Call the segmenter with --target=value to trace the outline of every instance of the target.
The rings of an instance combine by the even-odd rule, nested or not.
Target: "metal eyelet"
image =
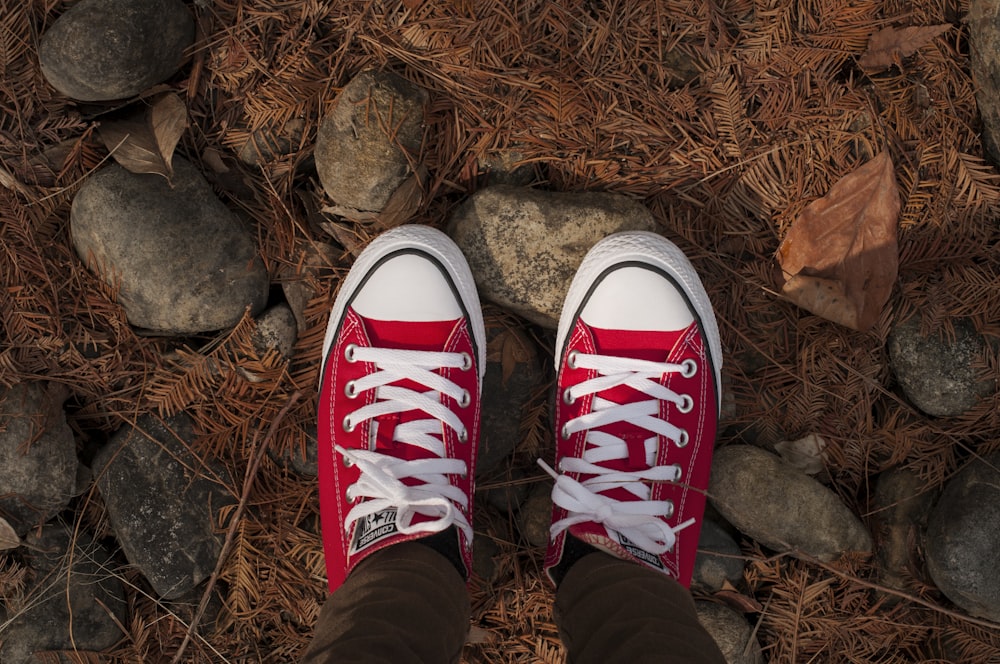
[[[570,387],[563,391],[563,403],[567,405],[571,405],[576,401],[572,396]]]
[[[676,439],[675,444],[677,448],[683,448],[687,446],[690,440],[689,433],[685,430],[681,430],[680,436]]]
[[[561,427],[560,433],[561,437],[565,440],[570,438],[571,434],[568,430],[568,426],[569,425],[565,424]]]
[[[690,378],[694,376],[697,372],[698,366],[696,362],[692,359],[685,359],[682,363],[682,368],[681,373],[682,377],[686,378]]]
[[[566,364],[569,369],[576,369],[577,367],[576,362],[579,351],[573,350],[567,354]]]
[[[348,344],[344,350],[344,356],[346,361],[352,363],[356,361],[355,354],[356,349],[357,351],[357,344]]]
[[[468,430],[464,427],[458,434],[458,438],[459,442],[464,443],[468,443]]]
[[[460,367],[462,371],[466,371],[472,368],[472,359],[469,353],[463,352],[461,355],[463,363]]]
[[[458,402],[459,408],[464,408],[468,407],[471,403],[471,396],[468,390],[464,390]]]
[[[673,501],[666,501],[667,505],[667,513],[663,516],[668,519],[674,517],[675,509]]]
[[[356,387],[356,382],[352,380],[346,383],[344,391],[346,397],[350,399],[356,398],[358,394]]]
[[[345,492],[345,496],[348,501],[352,503],[356,502],[356,498],[352,492],[353,485],[347,488]]]
[[[683,413],[690,413],[694,406],[693,398],[686,394],[681,396],[681,403],[677,404],[677,408],[678,412]]]
[[[343,456],[342,459],[342,463],[345,468],[350,468],[354,465],[350,458]]]
[[[349,433],[354,431],[355,425],[350,419],[350,415],[343,418],[342,425],[343,430]]]
[[[682,479],[683,475],[683,471],[682,467],[678,464],[674,464],[674,468],[675,468],[677,473],[676,477],[674,481],[678,482]]]

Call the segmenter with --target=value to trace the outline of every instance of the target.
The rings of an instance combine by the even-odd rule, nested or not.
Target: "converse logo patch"
[[[660,557],[644,550],[638,547],[622,534],[615,532],[621,545],[636,559],[662,570],[664,569],[662,561]]]
[[[397,510],[394,506],[358,519],[355,526],[355,530],[350,549],[352,555],[378,541],[397,533],[396,518]]]

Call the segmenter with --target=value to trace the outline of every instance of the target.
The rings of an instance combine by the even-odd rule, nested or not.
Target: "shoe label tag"
[[[357,520],[354,535],[349,553],[353,555],[359,551],[379,541],[397,533],[396,518],[397,509],[392,507],[381,511],[368,515]]]
[[[663,570],[664,566],[660,557],[638,547],[622,534],[615,531],[621,545],[627,550],[630,555],[639,560],[658,569]]]

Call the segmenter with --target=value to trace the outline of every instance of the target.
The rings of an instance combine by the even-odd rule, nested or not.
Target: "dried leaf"
[[[815,314],[859,331],[867,330],[877,319],[890,294],[896,279],[898,263],[897,230],[900,202],[892,161],[887,152],[883,153],[838,181],[825,196],[806,207],[794,222],[778,249],[776,257],[781,269],[779,284],[784,295],[791,301]]]
[[[931,26],[917,26],[898,29],[891,27],[885,28],[871,35],[866,52],[858,59],[858,63],[861,68],[870,72],[879,71],[900,63],[900,60],[913,54],[923,46],[952,27],[949,23]]]
[[[729,590],[725,588],[714,593],[714,597],[719,599],[732,608],[742,613],[759,613],[763,611],[763,606],[756,600],[752,597],[741,593],[735,590]]]
[[[187,111],[183,101],[176,94],[166,93],[154,98],[146,110],[120,119],[104,121],[98,130],[101,139],[119,165],[135,173],[153,173],[161,175],[169,180],[172,176],[172,157],[177,144],[188,124]]]
[[[377,224],[380,229],[387,230],[405,223],[410,219],[419,208],[423,195],[422,183],[425,179],[426,169],[421,167],[418,172],[411,175],[393,192],[383,209],[378,213]]]
[[[0,517],[0,551],[12,549],[19,547],[21,543],[20,539],[13,528],[4,518]]]
[[[815,434],[810,434],[802,438],[794,441],[782,441],[775,444],[775,449],[785,462],[807,474],[814,475],[823,471],[826,467],[824,454],[827,444],[823,438]]]

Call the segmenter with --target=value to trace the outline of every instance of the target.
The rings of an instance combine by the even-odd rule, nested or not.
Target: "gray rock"
[[[270,279],[258,254],[253,236],[242,223],[215,195],[200,173],[191,165],[175,155],[173,183],[156,174],[134,174],[114,164],[90,176],[73,200],[71,215],[71,236],[78,255],[111,286],[120,286],[119,299],[131,324],[164,333],[186,334],[227,328],[239,321],[248,306],[254,315],[265,307]]]
[[[923,532],[936,494],[927,490],[926,483],[913,472],[903,468],[895,468],[884,472],[879,476],[873,498],[872,517],[873,530],[877,544],[877,559],[881,584],[900,591],[908,589],[907,579],[912,578],[918,567],[913,560],[915,545],[919,533]],[[888,595],[885,601],[894,603],[899,600],[896,596]]]
[[[508,150],[489,153],[477,158],[479,169],[486,181],[491,185],[502,184],[520,186],[528,186],[534,179],[535,175],[532,168],[528,165],[518,165],[524,158],[523,154],[516,150]]]
[[[491,318],[487,318],[487,365],[483,386],[481,405],[481,431],[476,473],[478,478],[485,477],[510,458],[521,438],[520,427],[523,409],[544,380],[540,360],[533,341],[519,329],[502,325]]]
[[[481,481],[477,478],[478,486],[489,485],[499,485],[483,491],[483,499],[489,504],[504,513],[512,513],[518,511],[527,498],[530,488],[530,483],[524,481],[528,476],[520,469],[515,467],[510,469],[509,473],[500,474],[500,479],[495,479],[495,475],[487,477]]]
[[[517,516],[517,523],[522,536],[532,547],[543,547],[547,545],[553,507],[551,498],[552,482],[543,481],[534,485],[531,489]]]
[[[956,337],[953,342],[934,335],[926,337],[920,335],[920,319],[912,318],[908,321],[893,328],[889,341],[890,364],[897,380],[909,400],[924,413],[939,417],[952,417],[960,415],[974,407],[981,398],[992,394],[997,387],[993,380],[981,379],[975,365],[982,360],[985,350],[985,343],[967,320],[953,321]]]
[[[301,476],[312,478],[318,477],[318,434],[316,424],[310,424],[305,431],[305,443],[304,447],[293,446],[285,451],[281,456],[281,460],[285,466]]]
[[[817,481],[782,461],[777,456],[756,447],[741,445],[731,445],[717,450],[714,456],[708,492],[712,504],[724,518],[741,532],[773,550],[796,550],[825,561],[834,560],[847,551],[871,552],[872,546],[871,537],[863,524],[841,501],[837,495]]]
[[[42,73],[52,86],[65,95],[83,101],[102,101],[134,96],[148,88],[167,79],[177,72],[183,60],[185,50],[193,43],[195,34],[193,17],[180,0],[81,0],[62,14],[40,40],[38,51]]]
[[[293,355],[293,348],[297,338],[297,325],[295,315],[287,304],[282,303],[269,308],[256,318],[256,327],[252,340],[256,351],[261,355],[272,349],[277,350],[283,358],[290,359]]]
[[[426,92],[394,73],[368,70],[359,74],[345,86],[338,97],[335,109],[323,120],[317,136],[314,156],[319,177],[324,189],[342,214],[350,217],[352,213],[381,211],[393,193],[411,173],[410,160],[419,151],[423,133],[424,109],[429,98]]]
[[[1000,577],[997,573],[998,553],[1000,546],[1000,452],[996,452],[980,460],[972,461],[949,481],[930,516],[926,538],[926,555],[928,570],[936,585],[952,601],[973,615],[1000,622]]]
[[[297,150],[302,141],[303,132],[305,128],[305,121],[299,118],[293,118],[276,130],[271,128],[263,128],[252,132],[248,140],[240,150],[237,157],[244,163],[251,166],[258,166],[269,162],[281,156],[291,154]]]
[[[966,19],[969,25],[970,63],[978,107],[983,124],[983,141],[986,154],[995,165],[1000,165],[1000,2],[996,0],[972,0]]]
[[[763,660],[761,648],[750,626],[744,617],[727,607],[713,602],[697,601],[695,605],[699,621],[712,637],[725,657],[727,664],[760,664]]]
[[[654,230],[655,224],[650,212],[638,202],[617,194],[548,192],[526,188],[499,185],[480,190],[458,209],[449,224],[449,233],[465,254],[481,293],[484,297],[534,322],[549,328],[555,328],[570,281],[586,253],[597,241],[614,232],[628,230]]]
[[[62,409],[65,394],[60,386],[39,382],[17,384],[6,390],[0,389],[0,494],[0,515],[5,516],[21,537],[33,526],[43,523],[67,506],[76,489],[78,463],[75,441]]]
[[[714,522],[707,519],[703,521],[698,546],[698,552],[696,557],[693,578],[693,585],[711,591],[721,590],[726,581],[734,585],[743,579],[744,562],[739,545],[729,535],[723,528]]]
[[[140,570],[160,596],[166,599],[182,597],[210,575],[215,566],[222,547],[222,538],[216,528],[218,510],[234,500],[223,485],[229,482],[224,470],[195,457],[190,451],[190,443],[194,440],[193,423],[187,415],[180,414],[162,421],[151,416],[140,417],[135,427],[127,426],[116,432],[94,460],[94,468],[98,475],[97,485],[107,507],[110,522],[128,560]]]
[[[500,552],[499,548],[492,538],[488,536],[476,533],[474,541],[473,552],[473,571],[479,578],[487,584],[493,583],[496,579],[498,575],[498,567],[496,559]]]
[[[37,576],[28,592],[24,606],[11,611],[12,619],[0,633],[0,660],[6,664],[26,664],[41,661],[33,653],[45,651],[76,648],[83,651],[100,651],[111,647],[123,636],[115,621],[125,621],[127,610],[123,587],[108,567],[109,555],[84,534],[77,533],[71,568],[67,566],[73,533],[64,526],[51,524],[28,537],[28,544],[41,550],[32,552],[28,559]]]

